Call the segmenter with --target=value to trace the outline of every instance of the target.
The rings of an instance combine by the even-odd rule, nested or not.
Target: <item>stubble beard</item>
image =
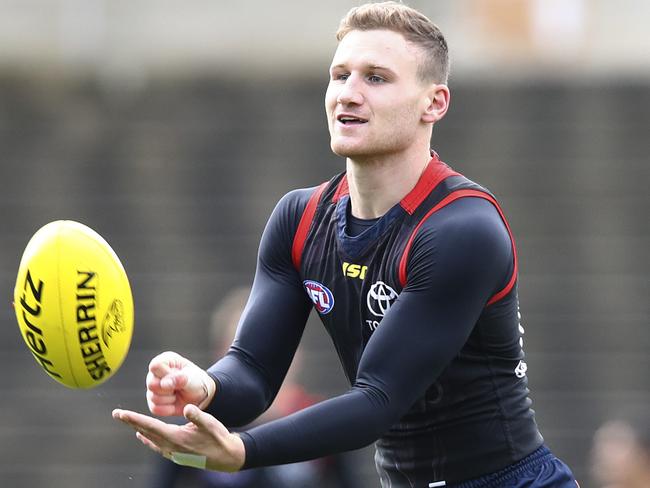
[[[335,142],[333,137],[331,141],[331,148],[334,153],[341,157],[349,159],[360,165],[369,165],[388,157],[404,152],[410,146],[412,137],[404,137],[404,134],[390,133],[390,136],[384,137],[375,136],[370,140],[364,141],[360,144],[354,144],[348,145],[344,143],[340,145]]]

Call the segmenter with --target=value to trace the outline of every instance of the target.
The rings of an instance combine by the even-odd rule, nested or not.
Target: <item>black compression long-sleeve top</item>
[[[421,416],[433,415],[427,423],[444,433],[454,415],[429,414],[432,407],[418,407],[418,402],[435,404],[431,391],[448,395],[450,410],[459,404],[458,392],[447,393],[450,385],[439,379],[455,375],[450,364],[456,364],[465,353],[471,362],[476,355],[470,347],[486,341],[474,337],[482,320],[487,323],[500,313],[497,304],[488,318],[484,319],[487,301],[508,282],[513,270],[513,246],[502,218],[491,203],[479,198],[461,198],[442,208],[426,219],[413,242],[408,261],[408,281],[378,324],[367,324],[372,333],[330,331],[351,384],[350,391],[291,415],[240,433],[246,449],[246,467],[290,463],[363,447],[383,436],[385,445],[399,444],[399,433],[391,441],[391,429],[402,419],[403,426],[422,423]],[[293,265],[291,255],[292,242],[302,214],[313,189],[290,192],[277,205],[263,233],[251,296],[242,316],[235,340],[227,355],[208,370],[217,382],[217,394],[207,410],[230,427],[246,424],[262,413],[271,403],[281,384],[300,340],[312,303],[303,286],[303,279]],[[521,458],[542,442],[530,414],[526,414],[530,401],[515,393],[512,407],[532,422],[524,441],[511,448],[508,457]],[[515,365],[524,357],[518,346],[519,332],[515,331],[493,341],[497,350],[485,352]],[[378,237],[371,230],[392,217],[388,214],[356,238],[341,233],[339,257],[346,260],[345,249],[362,249]],[[493,413],[509,409],[507,400],[495,399],[495,408],[484,409],[477,400],[467,413],[486,412],[508,418],[508,413]],[[337,306],[364,308],[366,299],[341,300],[339,292]],[[497,386],[504,392],[528,391],[524,387]],[[348,327],[366,327],[363,322]]]

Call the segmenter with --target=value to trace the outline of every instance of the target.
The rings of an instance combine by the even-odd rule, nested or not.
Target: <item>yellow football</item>
[[[71,388],[91,388],[104,382],[118,370],[128,353],[134,325],[134,308],[131,290],[126,272],[115,252],[100,235],[85,225],[73,221],[59,220],[48,224],[38,230],[28,243],[21,260],[14,292],[14,308],[23,339],[39,365],[55,380]]]

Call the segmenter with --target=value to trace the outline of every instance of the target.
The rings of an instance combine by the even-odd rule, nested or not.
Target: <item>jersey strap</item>
[[[436,153],[432,151],[432,158],[427,165],[415,186],[400,202],[400,206],[411,216],[415,211],[437,185],[442,181],[452,176],[462,176],[454,171],[447,165],[441,161]],[[335,204],[342,197],[349,194],[349,188],[346,175],[342,176],[331,201]]]
[[[316,188],[309,199],[301,217],[300,221],[295,234],[292,246],[292,261],[295,268],[300,271],[301,260],[307,236],[316,212],[317,207],[321,197],[329,182],[324,182]]]
[[[447,205],[460,198],[473,197],[482,198],[492,203],[497,210],[508,231],[512,246],[514,258],[513,272],[506,286],[490,298],[485,306],[489,306],[497,302],[507,295],[513,289],[518,273],[518,264],[516,248],[514,238],[509,225],[502,210],[494,197],[487,193],[478,190],[466,189],[462,189],[453,192],[448,195],[436,205],[428,211],[413,230],[408,240],[401,257],[399,264],[398,275],[401,286],[405,288],[407,281],[407,268],[409,253],[418,230],[431,215]]]
[[[444,180],[452,176],[462,176],[454,171],[447,165],[440,160],[435,152],[432,153],[432,158],[420,177],[416,185],[400,202],[400,206],[411,216],[415,211],[423,202],[435,187]]]
[[[341,179],[332,198],[332,203],[337,203],[341,197],[349,194],[349,189],[348,185],[347,176],[344,174]]]

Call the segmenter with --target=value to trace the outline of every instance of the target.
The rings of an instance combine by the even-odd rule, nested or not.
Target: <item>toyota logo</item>
[[[391,287],[382,281],[378,281],[372,285],[367,295],[367,305],[370,312],[376,316],[381,317],[385,316],[392,304],[398,296],[397,292]]]

